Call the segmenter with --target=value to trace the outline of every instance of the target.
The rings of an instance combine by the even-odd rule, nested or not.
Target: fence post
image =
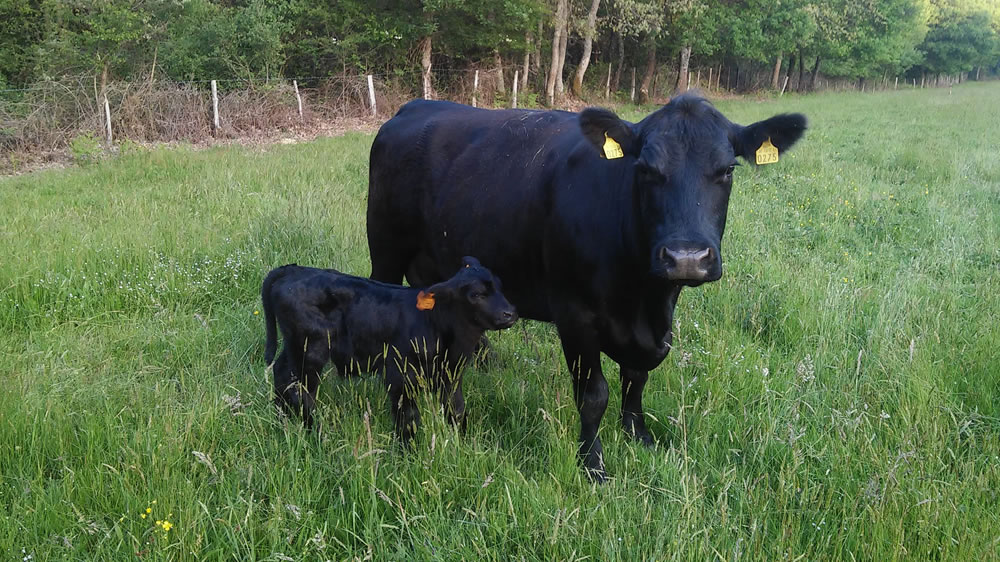
[[[298,114],[301,121],[303,117],[303,112],[302,101],[299,90],[297,84],[297,80],[293,80],[293,86],[294,88],[298,106]]]
[[[785,77],[779,97],[782,97],[785,90],[787,86],[789,80],[789,76],[787,74]]]
[[[610,92],[610,86],[611,74],[613,63],[609,63],[608,75],[607,77],[605,91],[605,96],[604,94],[605,99],[609,98]]]
[[[712,89],[712,79],[714,67],[710,66],[709,69],[708,81],[708,85],[707,89],[710,90]]]
[[[213,109],[213,132],[217,135],[220,126],[220,122],[218,110],[217,84],[216,80],[211,80],[211,86]]]
[[[700,77],[701,71],[700,67],[697,71],[696,76],[695,86],[696,88],[700,88]]]
[[[687,76],[686,91],[690,90],[691,86],[691,74],[690,69],[687,74]]]
[[[631,90],[630,101],[634,103],[635,99],[635,67],[633,67],[632,71]]]
[[[899,76],[895,77],[894,86],[894,90],[897,90],[898,88],[898,77]]]
[[[106,93],[104,96],[104,105],[106,121],[106,131],[107,141],[109,148],[113,142],[112,135],[111,120],[110,109],[108,99]]]
[[[477,95],[479,79],[479,70],[477,69],[474,74],[474,80],[472,98],[472,107],[477,107]]]
[[[373,76],[369,74],[367,77],[367,82],[369,94],[369,98],[371,109],[372,115],[374,118],[377,114],[377,111],[375,93],[373,81]]]
[[[517,99],[519,76],[519,71],[515,70],[513,85],[513,91],[512,108],[517,109]]]

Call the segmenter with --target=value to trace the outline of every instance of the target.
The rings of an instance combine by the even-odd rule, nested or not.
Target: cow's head
[[[782,153],[800,138],[806,127],[806,118],[800,114],[781,114],[745,127],[730,122],[707,101],[694,95],[682,95],[636,124],[625,122],[606,109],[589,108],[581,112],[579,119],[582,132],[604,158],[607,139],[612,139],[620,146],[623,157],[634,163],[634,206],[644,238],[648,243],[651,275],[673,282],[692,286],[719,279],[721,275],[721,245],[737,156],[754,164],[756,152],[767,139]]]
[[[427,288],[418,295],[418,308],[433,308],[435,302],[440,301],[445,303],[465,320],[478,327],[487,330],[498,330],[510,327],[517,319],[517,314],[515,309],[502,293],[500,280],[488,269],[482,266],[475,257],[465,256],[459,271],[450,279]]]

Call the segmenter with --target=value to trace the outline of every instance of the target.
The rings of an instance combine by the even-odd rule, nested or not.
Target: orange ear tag
[[[420,291],[417,296],[416,305],[417,310],[432,310],[435,304],[434,293],[425,293],[424,291]]]

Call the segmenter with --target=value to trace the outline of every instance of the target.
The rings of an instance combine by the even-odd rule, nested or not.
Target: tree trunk
[[[496,73],[497,79],[495,85],[495,90],[498,92],[505,92],[505,84],[503,72],[502,59],[498,49],[494,49],[494,59],[496,66]]]
[[[805,91],[804,80],[805,70],[805,56],[802,47],[799,47],[798,66],[798,76],[797,91],[801,92]]]
[[[980,74],[981,66],[977,66],[976,69],[976,75],[975,79],[977,82],[980,81]]]
[[[639,104],[647,104],[650,100],[650,86],[656,66],[656,45],[655,38],[651,36],[647,40],[647,62],[645,71],[639,89]]]
[[[780,73],[782,62],[783,54],[779,52],[777,56],[772,75],[771,82],[771,89],[776,91],[779,87],[780,79]]]
[[[582,93],[582,83],[591,58],[594,36],[596,32],[596,27],[597,11],[601,0],[592,0],[590,11],[588,12],[587,25],[584,31],[584,39],[583,52],[573,80],[572,89],[575,96],[581,97]]]
[[[562,38],[567,9],[567,0],[558,0],[553,22],[554,32],[553,31],[552,53],[548,75],[546,82],[546,98],[549,106],[555,105],[555,94],[557,78],[560,68],[560,57]]]
[[[541,20],[539,20],[537,26],[537,31],[536,35],[537,39],[534,43],[534,48],[535,54],[533,64],[534,70],[537,74],[541,70],[542,50],[541,43],[542,45],[543,31],[543,24]]]
[[[691,45],[686,45],[680,51],[678,61],[678,75],[675,89],[675,93],[682,93],[688,89],[689,62],[691,53]]]
[[[434,99],[434,95],[431,70],[432,65],[431,61],[432,49],[432,38],[429,34],[420,40],[423,93],[423,99]]]
[[[624,65],[624,50],[623,39],[621,33],[615,32],[614,36],[614,40],[616,47],[617,63],[617,67],[614,73],[611,84],[611,91],[616,93],[619,89],[621,76]]]
[[[811,73],[809,86],[809,90],[812,91],[816,89],[816,80],[821,60],[821,56],[817,56],[814,63]]]
[[[109,64],[105,61],[102,65],[101,77],[100,82],[100,87],[97,102],[99,106],[105,94],[108,81],[109,73]]]
[[[566,4],[563,28],[560,44],[559,64],[556,79],[556,91],[561,99],[565,91],[564,78],[564,73],[569,31],[569,14],[568,0],[564,0]]]
[[[525,37],[526,43],[522,68],[522,71],[520,79],[520,87],[523,91],[527,86],[530,61],[530,57],[532,40],[531,33],[527,32]]]

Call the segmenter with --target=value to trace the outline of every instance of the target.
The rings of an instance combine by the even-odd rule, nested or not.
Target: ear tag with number
[[[756,164],[760,165],[777,163],[779,160],[779,154],[778,150],[771,142],[770,136],[768,137],[756,151]]]
[[[624,155],[623,151],[619,143],[605,133],[605,142],[603,146],[603,151],[606,159],[615,159],[623,157]]]
[[[420,291],[417,296],[416,305],[417,310],[429,310],[433,309],[435,304],[434,293],[425,293],[424,291]]]

